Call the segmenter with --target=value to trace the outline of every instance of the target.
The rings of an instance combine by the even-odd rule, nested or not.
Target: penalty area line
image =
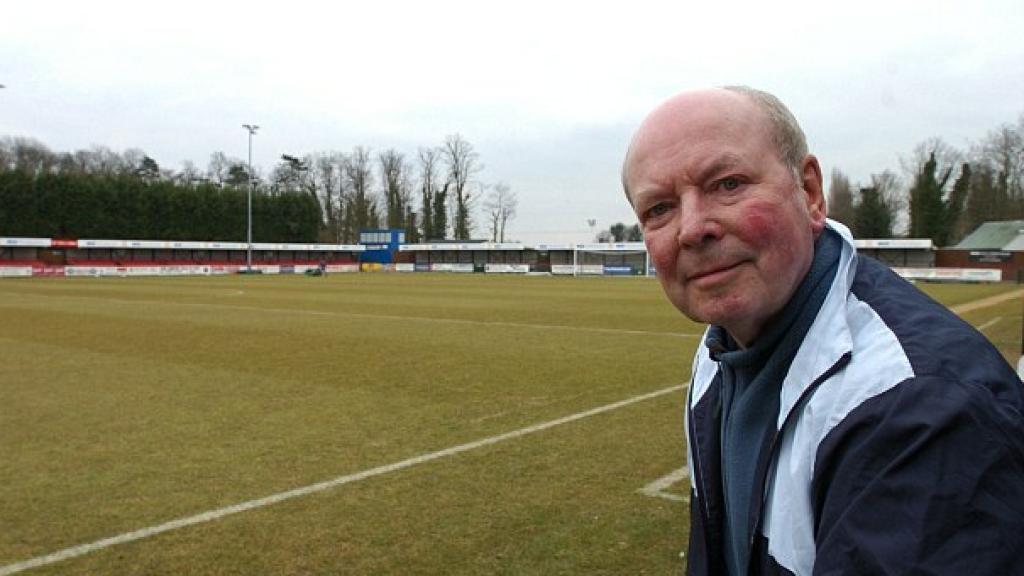
[[[256,499],[174,520],[92,542],[63,549],[53,553],[6,565],[0,567],[0,576],[5,576],[67,560],[111,547],[144,539],[167,532],[213,521],[231,515],[276,504],[288,500],[321,492],[344,485],[402,470],[421,464],[510,440],[608,412],[684,389],[686,385],[677,385],[637,396],[553,420],[414,457]]]

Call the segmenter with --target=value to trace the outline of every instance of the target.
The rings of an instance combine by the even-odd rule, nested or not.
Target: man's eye
[[[740,181],[736,178],[732,177],[727,177],[719,181],[719,186],[723,189],[727,191],[733,191],[737,189],[740,185]]]
[[[651,207],[646,211],[645,216],[648,218],[656,217],[662,215],[668,211],[668,206],[664,203],[659,203]]]

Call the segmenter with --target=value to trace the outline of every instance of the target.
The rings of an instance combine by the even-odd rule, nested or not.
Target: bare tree
[[[442,148],[442,154],[447,165],[449,182],[451,183],[455,201],[453,224],[454,237],[461,240],[465,240],[470,238],[473,225],[471,217],[471,210],[475,197],[472,196],[468,185],[474,176],[482,167],[478,162],[478,157],[471,144],[458,134],[454,134],[447,137]]]
[[[425,240],[436,239],[444,239],[446,230],[435,231],[434,227],[436,218],[434,214],[435,197],[439,190],[438,180],[440,169],[440,150],[436,148],[421,148],[418,151],[420,188],[421,192],[421,211],[422,235]],[[443,197],[440,205],[444,205]]]
[[[146,162],[146,158],[155,163],[143,150],[136,148],[128,148],[120,156],[121,161],[117,169],[120,174],[138,174],[141,168],[146,168],[140,172],[152,173],[152,164]]]
[[[183,186],[193,186],[207,180],[199,169],[191,160],[185,160],[182,164],[182,168],[174,175],[173,180]]]
[[[238,159],[229,157],[219,150],[211,154],[207,165],[206,178],[219,186],[228,185],[237,185],[239,177],[238,171],[238,167],[241,167],[242,176],[248,177],[248,169],[245,163]],[[247,178],[242,178],[241,185],[245,184]]]
[[[32,174],[51,172],[59,163],[58,157],[44,144],[32,138],[17,137],[10,141],[10,148],[6,154],[13,169]]]
[[[81,173],[87,173],[89,169],[89,153],[85,150],[77,150],[70,154],[67,163],[69,167],[67,171]]]
[[[958,232],[969,232],[986,221],[1024,218],[1024,114],[1021,114],[1016,125],[1004,124],[991,131],[979,142],[972,147],[970,155],[971,177],[963,217]]]
[[[311,170],[312,157],[308,156],[302,159],[288,154],[282,154],[280,163],[274,167],[270,180],[272,194],[296,193],[305,192],[315,196],[315,185]]]
[[[491,242],[498,242],[498,238],[500,227],[500,219],[501,213],[499,193],[498,187],[504,185],[500,183],[491,188],[491,193],[486,199],[483,207],[490,233]],[[487,185],[481,184],[479,194],[484,195]]]
[[[508,221],[515,218],[518,201],[516,196],[506,183],[500,182],[493,186],[485,204],[485,208],[491,230],[492,241],[499,242],[505,242],[505,233]],[[483,193],[483,187],[480,192]]]
[[[411,189],[409,179],[410,169],[403,155],[392,148],[380,153],[378,158],[386,209],[387,227],[394,229],[407,229],[406,219],[409,206],[411,202]]]
[[[963,156],[961,152],[938,137],[932,137],[916,145],[911,155],[900,159],[900,163],[903,170],[908,177],[912,177],[920,172],[923,166],[928,162],[930,157],[934,154],[937,164],[938,173],[952,172],[962,160]]]
[[[361,229],[378,227],[376,199],[372,192],[373,176],[371,161],[370,150],[358,145],[348,157],[345,166],[345,175],[347,194],[345,200],[346,205],[345,212],[348,236],[352,240],[356,239]]]
[[[998,183],[998,177],[992,166],[985,162],[979,161],[972,170],[962,227],[962,232],[969,233],[986,221],[1000,219],[1007,213],[1006,205],[1009,203]]]
[[[13,139],[8,136],[0,137],[0,171],[9,171],[14,169],[15,162],[14,151],[14,146]]]
[[[345,159],[344,155],[336,152],[315,154],[311,160],[312,168],[311,172],[314,188],[318,196],[323,213],[323,218],[325,226],[321,235],[323,240],[333,243],[343,243],[342,229],[343,215],[343,182]]]
[[[126,157],[120,155],[109,148],[104,146],[94,146],[89,150],[84,152],[87,167],[86,172],[93,174],[99,174],[112,175],[122,173],[131,170],[131,166]],[[129,151],[128,158],[134,158],[136,151]]]
[[[1016,126],[1005,124],[990,132],[981,143],[982,160],[991,167],[996,176],[996,185],[1000,194],[1005,196],[1009,209],[1014,213],[1005,217],[1018,217],[1022,215],[1024,200],[1024,113]]]

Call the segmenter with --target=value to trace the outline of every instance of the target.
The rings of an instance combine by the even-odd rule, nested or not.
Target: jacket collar
[[[783,383],[780,395],[780,407],[777,425],[781,427],[787,416],[807,388],[822,374],[838,363],[843,355],[852,351],[852,338],[846,312],[847,303],[856,271],[856,250],[850,230],[840,223],[828,220],[826,225],[840,234],[842,246],[837,272],[824,302],[795,356],[790,369]]]
[[[838,221],[826,220],[826,226],[838,233],[842,241],[842,246],[837,271],[824,302],[795,356],[781,388],[780,397],[780,408],[777,423],[780,427],[803,393],[815,380],[838,362],[845,353],[852,351],[852,338],[845,311],[856,270],[856,250],[850,230]],[[691,399],[691,407],[697,404],[711,385],[718,370],[718,364],[710,358],[709,351],[705,341],[708,335],[706,330],[694,359]]]

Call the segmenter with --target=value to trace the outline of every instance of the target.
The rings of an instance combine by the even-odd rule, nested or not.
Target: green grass
[[[691,352],[702,327],[685,320],[667,304],[656,282],[648,279],[493,277],[450,275],[341,274],[327,277],[226,277],[170,279],[8,279],[0,286],[0,567],[74,546],[527,427],[687,382]],[[39,574],[294,574],[317,573],[386,574],[659,574],[679,572],[687,535],[686,504],[639,494],[640,487],[681,467],[685,457],[681,416],[682,390],[556,427],[244,513],[94,552],[30,571]],[[1020,347],[1020,302],[1015,301],[966,314],[1015,361]],[[924,286],[925,290],[951,305],[975,300],[1014,286]]]
[[[964,319],[981,330],[998,349],[1012,366],[1016,366],[1018,360],[1022,354],[1022,312],[1024,312],[1024,299],[1014,298],[1004,302],[961,314]],[[950,307],[954,307],[1021,288],[1012,284],[960,284],[924,283],[917,286],[935,299]]]

